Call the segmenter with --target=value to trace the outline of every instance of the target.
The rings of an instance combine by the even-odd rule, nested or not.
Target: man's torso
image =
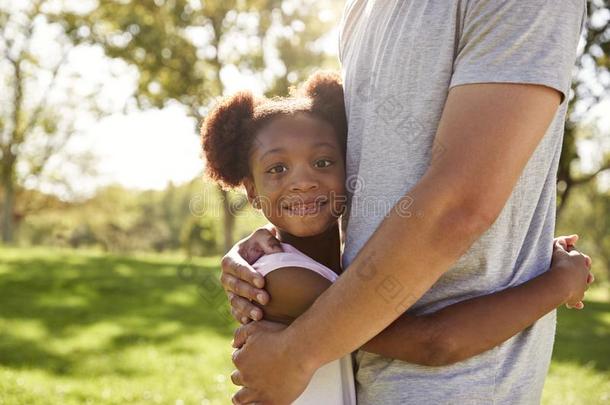
[[[460,41],[468,13],[475,13],[468,1],[426,0],[368,1],[348,1],[341,29],[340,44],[349,130],[346,165],[349,209],[343,223],[346,238],[343,259],[344,269],[348,266],[394,204],[419,181],[430,163],[432,149],[442,159],[443,146],[433,142],[454,72],[454,63],[463,45]],[[528,164],[496,222],[411,310],[420,314],[434,311],[453,303],[517,285],[534,277],[549,268],[555,213],[555,175],[560,155],[566,106],[564,102]],[[555,312],[544,317],[532,327],[492,350],[453,366],[434,368],[419,366],[361,351],[356,354],[359,404],[480,403],[538,403],[551,355],[555,325]],[[581,1],[571,2],[577,12]],[[499,75],[499,81],[509,81]]]

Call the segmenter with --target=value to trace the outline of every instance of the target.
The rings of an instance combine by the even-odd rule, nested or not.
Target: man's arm
[[[554,250],[552,263],[549,271],[519,286],[495,293],[463,301],[444,308],[434,313],[422,316],[402,315],[388,327],[364,345],[360,349],[387,357],[421,365],[440,366],[463,360],[493,348],[524,329],[549,312],[565,302],[582,296],[589,282],[590,258],[573,249],[574,237],[559,237]],[[331,284],[329,280],[306,268],[286,267],[270,273],[265,277],[267,289],[272,298],[268,305],[263,307],[265,320],[282,323],[288,325],[304,313]],[[244,342],[237,337],[233,347],[241,347]],[[560,245],[561,241],[567,241],[566,246],[571,252],[567,251]]]
[[[540,85],[488,83],[457,86],[450,90],[440,122],[435,141],[443,145],[443,155],[437,158],[433,156],[431,165],[421,180],[404,198],[409,202],[410,212],[420,215],[404,215],[400,209],[392,209],[338,281],[323,293],[308,310],[285,330],[292,350],[306,368],[314,370],[327,363],[357,349],[388,326],[423,295],[435,282],[493,223],[501,211],[528,160],[551,123],[561,99],[559,91]],[[391,299],[378,291],[389,283],[403,289]],[[314,343],[324,340],[324,346]],[[332,309],[342,307],[340,312]]]
[[[556,290],[557,283],[545,273],[527,283],[498,293],[461,302],[447,307],[435,313],[426,316],[402,315],[387,328],[364,345],[360,349],[369,352],[411,363],[429,366],[442,366],[464,360],[493,348],[524,329],[552,310],[564,303],[568,297],[561,288]]]
[[[591,259],[575,250],[567,251],[560,246],[555,246],[552,263],[550,270],[535,278],[518,286],[488,295],[467,300],[448,306],[434,313],[422,316],[402,315],[387,328],[364,345],[359,349],[403,361],[430,366],[441,366],[461,361],[493,348],[527,327],[552,310],[566,302],[580,299],[593,278],[590,272]]]

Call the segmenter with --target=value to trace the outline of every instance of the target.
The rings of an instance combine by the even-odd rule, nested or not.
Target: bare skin
[[[423,316],[404,314],[379,334],[362,346],[361,350],[412,363],[430,366],[440,366],[455,363],[491,349],[532,324],[541,317],[562,304],[571,296],[576,296],[584,292],[583,274],[588,274],[591,264],[590,258],[575,251],[576,235],[556,238],[553,250],[553,260],[549,271],[519,286],[496,293],[464,301],[447,307],[435,313]],[[274,271],[265,276],[267,290],[273,299],[262,308],[265,320],[289,325],[310,307],[323,292],[331,286],[331,282],[318,274],[305,268],[285,267]],[[244,344],[247,335],[246,328],[240,328],[235,334],[233,346],[239,348]]]
[[[244,386],[232,399],[237,403],[287,404],[297,398],[304,390],[316,369],[357,349],[385,329],[426,292],[495,221],[511,193],[523,169],[551,122],[561,100],[560,92],[544,86],[520,84],[486,83],[458,86],[450,89],[435,140],[444,145],[443,159],[435,159],[421,180],[405,197],[412,201],[411,209],[425,215],[406,218],[392,210],[365,245],[342,277],[323,293],[308,310],[282,331],[254,325],[248,329],[245,345],[234,353],[233,361],[238,370],[232,380]],[[398,301],[388,301],[376,294],[374,286],[391,276],[406,289]],[[582,300],[583,296],[570,296],[566,302],[574,307]],[[401,251],[397,246],[410,246],[418,255]]]

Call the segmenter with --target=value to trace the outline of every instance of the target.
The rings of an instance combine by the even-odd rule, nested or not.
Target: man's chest
[[[461,16],[460,2],[418,1],[388,1],[378,6],[370,7],[374,3],[357,2],[347,9],[341,36],[341,52],[348,123],[347,174],[355,185],[350,191],[364,195],[384,193],[400,195],[418,180],[429,164],[434,138],[448,92],[459,35]],[[361,188],[362,183],[369,185]]]

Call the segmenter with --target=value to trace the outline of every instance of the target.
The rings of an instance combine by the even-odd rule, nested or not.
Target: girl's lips
[[[305,204],[301,204],[283,207],[284,210],[288,211],[288,214],[301,216],[314,214],[319,212],[319,209],[327,204],[328,200],[324,201],[316,201],[309,203]]]

